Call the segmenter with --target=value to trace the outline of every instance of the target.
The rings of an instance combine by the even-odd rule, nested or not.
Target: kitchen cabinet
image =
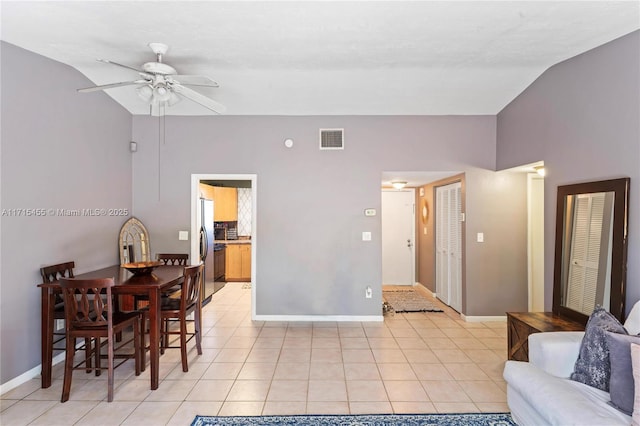
[[[226,254],[225,277],[226,281],[251,281],[251,244],[247,243],[241,243],[239,244],[227,244]]]
[[[199,186],[200,197],[205,199],[214,200],[214,187],[210,185],[202,183],[200,183]]]
[[[213,188],[214,212],[214,221],[220,222],[238,221],[238,203],[237,188],[223,187],[214,187]]]

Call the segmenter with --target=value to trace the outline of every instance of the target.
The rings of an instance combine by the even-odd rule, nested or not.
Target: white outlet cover
[[[187,231],[179,231],[179,240],[184,241],[189,239],[189,232]]]
[[[362,232],[362,241],[371,241],[372,237],[372,236],[371,232],[370,232],[364,231],[366,232]]]
[[[480,233],[482,232],[478,233],[477,234],[477,242],[481,243],[484,242],[484,233]]]

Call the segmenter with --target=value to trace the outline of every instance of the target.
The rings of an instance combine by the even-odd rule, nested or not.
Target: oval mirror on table
[[[553,299],[553,313],[572,320],[585,324],[596,306],[602,306],[622,322],[624,321],[627,247],[628,232],[627,228],[628,216],[629,178],[616,179],[559,186],[557,196],[556,229]]]

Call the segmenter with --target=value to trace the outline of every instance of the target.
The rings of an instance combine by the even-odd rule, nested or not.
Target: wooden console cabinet
[[[581,324],[559,316],[550,312],[507,312],[508,344],[508,360],[529,361],[528,336],[531,334],[540,332],[563,331],[584,331],[585,327]]]

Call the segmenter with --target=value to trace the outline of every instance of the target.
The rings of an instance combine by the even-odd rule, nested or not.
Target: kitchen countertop
[[[249,244],[251,243],[251,239],[239,239],[237,240],[215,240],[214,243],[227,244]]]

